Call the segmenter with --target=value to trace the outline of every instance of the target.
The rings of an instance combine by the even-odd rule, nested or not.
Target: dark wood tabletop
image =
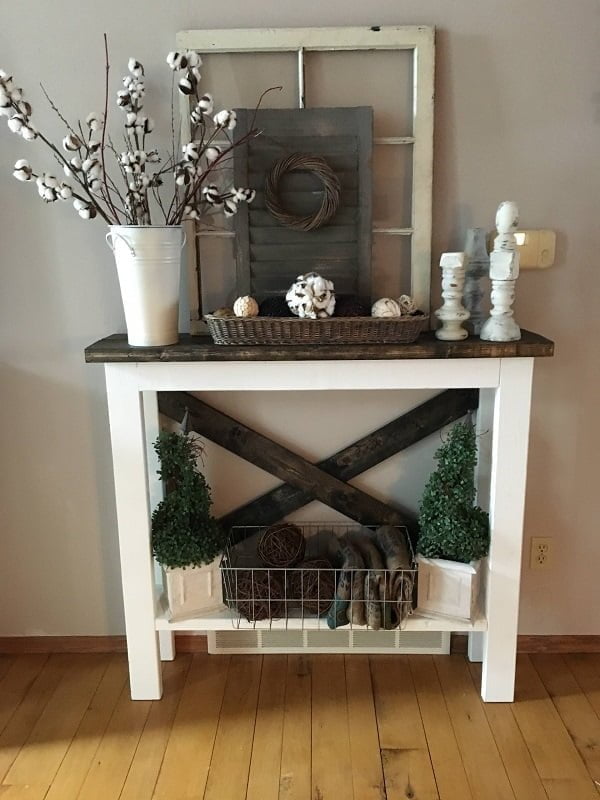
[[[291,346],[277,345],[255,346],[235,346],[215,345],[208,336],[193,336],[181,333],[179,344],[157,347],[133,347],[128,344],[126,334],[115,334],[99,340],[85,349],[85,360],[89,363],[250,361],[363,360],[449,359],[466,358],[547,357],[554,354],[554,342],[540,335],[523,329],[521,340],[513,342],[493,342],[483,341],[474,336],[458,342],[445,342],[437,340],[431,331],[421,334],[416,342],[409,344],[359,344],[345,345],[327,344]]]

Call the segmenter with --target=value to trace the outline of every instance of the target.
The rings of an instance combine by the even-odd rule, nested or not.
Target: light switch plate
[[[519,230],[515,232],[519,246],[518,250],[520,258],[520,269],[546,269],[554,264],[555,258],[556,235],[553,230],[539,229],[531,229],[529,230]],[[496,234],[494,231],[490,236],[489,241],[491,251]]]

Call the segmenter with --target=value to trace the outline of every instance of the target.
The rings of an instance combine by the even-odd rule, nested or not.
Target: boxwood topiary
[[[152,548],[155,557],[163,566],[173,568],[177,567],[198,566],[212,562],[224,549],[225,537],[217,521],[210,513],[212,503],[209,488],[204,477],[197,469],[197,459],[201,453],[201,447],[188,436],[177,433],[161,432],[154,446],[160,461],[159,475],[166,486],[167,494],[156,508],[152,516]]]
[[[419,553],[425,557],[442,558],[467,563],[487,555],[489,547],[489,515],[475,504],[474,468],[477,462],[475,432],[470,421],[453,425],[446,442],[435,453],[438,466],[426,485],[420,506],[419,515],[420,534],[417,548]]]

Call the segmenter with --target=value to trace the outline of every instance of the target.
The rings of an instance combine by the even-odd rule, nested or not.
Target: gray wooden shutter
[[[235,219],[237,292],[241,295],[251,294],[259,299],[285,293],[297,276],[309,271],[316,271],[334,282],[337,293],[358,294],[366,303],[371,301],[371,279],[372,186],[371,172],[373,113],[370,107],[320,109],[236,109],[238,120],[236,139],[240,138],[255,125],[262,133],[234,151],[234,185],[255,188],[257,195],[252,205],[241,204]],[[322,156],[340,179],[342,198],[338,212],[328,224],[314,231],[304,232],[285,227],[276,221],[265,207],[264,190],[265,176],[277,160],[296,152]],[[318,209],[321,198],[321,182],[310,173],[296,172],[283,177],[281,199],[286,209],[293,213],[306,214]]]

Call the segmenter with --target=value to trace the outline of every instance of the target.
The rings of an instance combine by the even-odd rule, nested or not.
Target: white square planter
[[[163,570],[168,601],[170,618],[172,621],[195,617],[225,609],[222,594],[222,580],[220,568],[220,555],[212,563],[198,567],[176,568],[167,568]]]
[[[451,617],[466,621],[473,621],[480,615],[480,596],[482,587],[485,559],[468,564],[447,560],[426,558],[418,555],[418,600],[417,613],[427,616],[438,616]]]

